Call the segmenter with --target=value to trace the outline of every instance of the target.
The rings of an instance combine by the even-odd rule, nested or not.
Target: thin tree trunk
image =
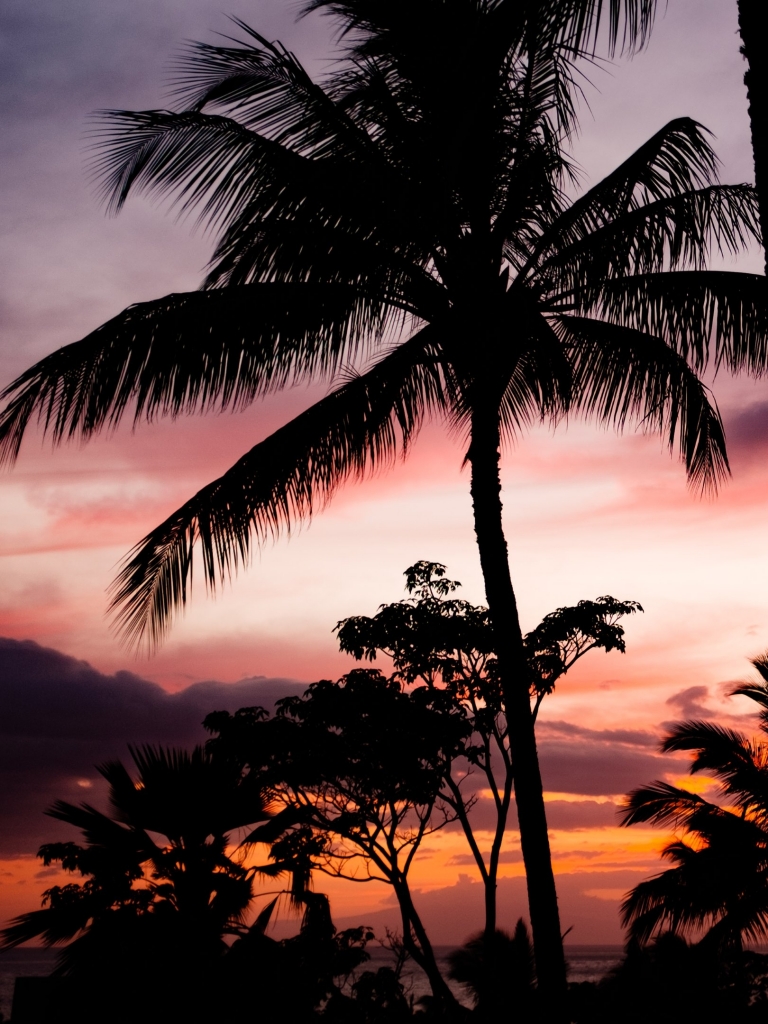
[[[755,173],[755,186],[757,191],[760,222],[766,259],[766,274],[768,274],[768,66],[765,53],[765,20],[767,12],[765,0],[738,0],[738,13],[739,31],[742,43],[741,51],[747,62],[748,68],[744,76],[747,92]]]
[[[426,974],[435,999],[449,1012],[458,1009],[457,1001],[439,970],[433,949],[419,915],[413,903],[409,887],[405,878],[397,881],[393,878],[392,884],[399,903],[403,925],[403,942],[409,953]]]
[[[501,487],[499,470],[500,442],[498,415],[492,409],[473,412],[471,444],[468,455],[472,470],[471,483],[475,529],[493,629],[507,716],[514,775],[514,783],[539,989],[546,1020],[559,1023],[566,1020],[566,972],[555,883],[551,860],[542,784],[529,697],[529,675],[515,595],[510,575],[507,546],[502,527]]]
[[[486,904],[486,937],[492,938],[497,928],[497,884],[499,860],[508,817],[513,780],[507,767],[504,791],[501,808],[497,813],[497,825],[490,854],[485,896]]]

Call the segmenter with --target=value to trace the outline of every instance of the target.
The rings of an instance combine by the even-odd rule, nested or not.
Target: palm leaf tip
[[[151,649],[162,641],[174,613],[186,605],[192,578],[194,548],[199,547],[205,584],[212,593],[249,562],[254,547],[291,530],[293,524],[309,519],[347,479],[361,477],[405,451],[418,434],[426,411],[444,408],[444,382],[434,354],[435,335],[428,326],[382,358],[365,374],[357,374],[250,450],[220,478],[205,487],[142,540],[127,557],[112,587],[110,608],[118,631],[130,647],[147,641]]]
[[[166,521],[144,538],[128,553],[109,591],[110,597],[108,612],[113,618],[113,625],[125,646],[138,648],[145,644],[150,651],[156,649],[162,642],[168,632],[173,614],[185,608],[192,579],[193,549],[197,535],[195,519],[185,523],[175,522]]]

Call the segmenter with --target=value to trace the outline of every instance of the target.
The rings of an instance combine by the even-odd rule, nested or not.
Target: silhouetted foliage
[[[486,932],[479,933],[450,955],[450,977],[466,986],[473,995],[477,1017],[485,1022],[508,1020],[517,1024],[525,1024],[535,1018],[535,969],[532,945],[524,921],[520,918],[512,935],[500,929],[490,935]]]
[[[48,889],[43,896],[43,909],[20,916],[2,933],[3,949],[40,938],[48,945],[64,943],[55,974],[70,980],[84,1019],[99,1019],[115,998],[114,1019],[132,1020],[147,1000],[158,1020],[172,1011],[191,1014],[208,1003],[218,964],[229,948],[223,939],[246,932],[244,917],[253,896],[253,874],[226,853],[231,832],[267,818],[268,793],[256,773],[244,776],[236,766],[216,759],[203,747],[182,751],[143,747],[131,750],[137,774],[135,779],[121,762],[113,761],[98,768],[109,784],[109,816],[86,804],[77,806],[58,800],[48,814],[81,830],[85,844],[62,842],[43,845],[39,854],[46,867],[54,863],[86,880]]]
[[[444,566],[422,560],[405,571],[409,599],[381,607],[373,618],[357,616],[337,624],[340,647],[360,658],[392,657],[395,671],[390,679],[374,669],[356,669],[336,682],[324,681],[311,685],[303,696],[284,698],[271,718],[262,708],[244,708],[233,714],[219,711],[206,717],[206,727],[215,734],[208,744],[216,756],[268,780],[278,813],[247,836],[245,843],[271,843],[270,862],[254,870],[271,877],[290,874],[290,894],[299,903],[309,891],[313,870],[363,880],[374,877],[391,884],[400,908],[404,948],[429,976],[433,991],[432,1013],[456,1006],[436,965],[432,948],[409,891],[408,874],[423,839],[458,817],[479,864],[487,893],[486,931],[495,950],[495,933],[497,868],[512,790],[512,760],[488,609],[455,598],[458,582],[446,579]],[[594,648],[624,650],[622,616],[639,610],[639,605],[605,597],[551,613],[525,640],[529,654],[530,698],[536,706],[575,661]],[[497,829],[487,869],[470,821],[475,796],[464,789],[473,769],[482,771],[497,800]]]
[[[384,971],[355,975],[368,958],[365,948],[374,934],[365,926],[336,932],[326,895],[310,890],[311,859],[322,847],[307,829],[295,831],[272,845],[269,866],[245,867],[229,848],[235,831],[270,818],[266,807],[273,797],[264,773],[244,771],[234,758],[218,757],[214,748],[195,748],[191,753],[145,747],[133,750],[136,778],[118,761],[99,768],[109,783],[110,815],[89,806],[57,802],[49,814],[82,830],[85,844],[62,842],[43,845],[39,855],[46,866],[57,863],[86,881],[51,888],[43,894],[43,909],[20,916],[2,934],[2,949],[35,939],[62,946],[46,1004],[52,1019],[88,1022],[191,1021],[250,1018],[308,1022],[322,1016],[334,1021],[362,1024],[400,1020],[408,1005],[397,977]],[[290,900],[302,914],[300,931],[294,938],[276,941],[265,934],[278,902],[278,896],[264,907],[250,926],[244,922],[254,897],[256,875],[291,873]]]
[[[575,1024],[614,1024],[619,1021],[635,1024],[657,1021],[661,1024],[676,1024],[682,1019],[700,1021],[704,1024],[742,1023],[764,1021],[768,1012],[768,957],[755,953],[734,950],[708,938],[696,944],[690,944],[681,936],[671,932],[665,932],[645,946],[632,939],[628,944],[624,960],[608,977],[598,984],[585,983],[571,986],[571,1013]]]
[[[343,375],[329,395],[260,443],[159,525],[131,552],[115,583],[112,606],[128,639],[158,643],[187,596],[198,542],[208,589],[217,589],[265,540],[321,507],[340,484],[408,451],[425,419],[437,415],[467,439],[475,530],[508,710],[514,705],[510,738],[516,762],[515,786],[540,980],[563,996],[565,971],[542,788],[528,699],[527,667],[503,529],[499,469],[501,443],[534,423],[576,411],[600,422],[656,430],[678,451],[694,486],[713,489],[728,471],[724,429],[703,377],[708,365],[760,373],[766,366],[764,278],[705,269],[710,248],[736,254],[760,236],[753,189],[718,184],[716,158],[702,127],[686,117],[666,124],[607,178],[570,202],[576,172],[565,151],[576,125],[580,61],[591,59],[607,9],[610,47],[642,45],[652,22],[655,0],[457,1],[312,0],[303,8],[335,17],[343,54],[322,83],[314,82],[293,54],[240,22],[241,42],[190,47],[177,71],[178,111],[107,111],[97,128],[100,148],[93,168],[107,206],[117,212],[132,191],[167,197],[221,230],[203,290],[132,306],[80,341],[43,359],[9,386],[0,426],[0,453],[11,461],[35,415],[56,440],[93,434],[132,414],[136,419],[241,406],[296,382]]]
[[[361,881],[379,878],[392,886],[400,907],[404,941],[409,953],[426,972],[437,999],[449,1004],[454,1001],[437,967],[429,939],[413,903],[407,877],[422,840],[451,821],[451,815],[437,804],[440,788],[453,760],[463,752],[467,734],[467,721],[448,693],[426,687],[405,691],[397,680],[389,680],[376,670],[357,669],[335,682],[324,680],[310,686],[303,696],[279,700],[275,717],[267,718],[262,709],[244,708],[233,715],[220,711],[205,718],[206,727],[217,735],[208,743],[213,752],[269,779],[274,801],[283,808],[268,822],[247,835],[246,843],[271,842],[274,863],[259,870],[269,873],[292,872],[296,888],[295,853],[297,846],[307,853],[299,890],[306,891],[312,869]],[[281,861],[282,843],[291,853]]]
[[[345,619],[336,626],[340,648],[360,660],[375,660],[380,653],[392,659],[396,678],[407,686],[418,682],[432,689],[441,687],[468,725],[461,758],[446,761],[439,799],[460,822],[485,889],[485,928],[490,937],[496,932],[496,895],[499,858],[508,821],[514,778],[512,753],[489,610],[454,597],[461,584],[446,578],[443,564],[421,560],[404,571],[409,599],[381,606],[373,617],[357,616]],[[593,649],[625,651],[624,630],[619,620],[642,609],[638,603],[605,596],[551,612],[524,639],[534,720],[544,697],[553,691],[558,680],[583,656]],[[489,854],[482,853],[473,825],[471,811],[476,799],[470,789],[476,771],[484,773],[484,786],[492,796],[496,817]]]
[[[675,838],[662,853],[675,866],[637,885],[626,898],[621,911],[634,936],[643,941],[664,928],[688,934],[709,928],[708,938],[741,949],[742,940],[761,941],[768,935],[768,742],[751,738],[709,721],[689,721],[678,724],[661,744],[664,751],[688,750],[694,755],[689,769],[691,773],[705,772],[717,780],[723,801],[722,806],[686,790],[659,781],[628,794],[623,824],[647,823],[674,828],[684,838]],[[738,686],[731,694],[748,696],[761,707],[761,733],[768,734],[768,659],[765,655],[752,661],[761,681]]]

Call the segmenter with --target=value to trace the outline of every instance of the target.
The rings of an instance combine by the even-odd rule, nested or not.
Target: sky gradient
[[[311,526],[264,550],[250,569],[213,602],[197,587],[192,605],[157,655],[139,660],[120,646],[105,617],[105,591],[123,554],[154,525],[259,440],[326,391],[328,381],[310,389],[296,389],[238,414],[166,421],[54,452],[31,436],[14,471],[0,477],[0,637],[0,686],[6,709],[0,730],[16,744],[2,765],[11,803],[0,868],[0,903],[8,915],[35,907],[43,881],[32,854],[54,826],[40,815],[51,799],[96,785],[93,760],[124,752],[127,741],[194,742],[200,725],[176,709],[199,709],[199,681],[217,680],[205,694],[227,704],[273,683],[232,683],[256,678],[307,681],[342,673],[352,663],[336,651],[332,627],[343,616],[369,613],[402,595],[402,570],[421,557],[446,563],[471,601],[483,601],[461,445],[437,424],[427,427],[407,462],[343,490]],[[627,624],[628,653],[587,657],[543,707],[540,738],[566,926],[577,921],[572,941],[620,941],[615,909],[621,892],[658,866],[659,832],[615,829],[615,803],[627,789],[656,777],[679,778],[686,767],[654,753],[664,723],[693,713],[739,722],[747,703],[726,698],[730,685],[750,674],[747,659],[768,647],[766,512],[768,508],[768,397],[764,383],[722,378],[712,384],[726,423],[733,477],[716,500],[702,500],[688,492],[682,468],[654,437],[608,434],[580,422],[534,431],[503,457],[505,520],[524,630],[556,607],[603,594],[640,601],[646,612]],[[130,303],[198,286],[213,239],[137,199],[116,219],[106,219],[87,180],[87,114],[101,107],[162,107],[168,61],[183,40],[232,30],[225,17],[206,0],[71,0],[67,2],[5,0],[0,83],[8,113],[0,141],[1,189],[0,381],[3,385],[37,358],[80,337]],[[593,71],[574,152],[588,187],[672,117],[691,115],[713,131],[726,183],[753,179],[743,75],[736,31],[736,0],[669,0],[644,54]],[[426,893],[449,887],[466,911],[461,934],[433,900],[438,941],[459,941],[470,929],[481,904],[459,833],[446,832],[417,869],[416,884]],[[315,18],[294,24],[295,5],[271,0],[241,0],[228,8],[271,38],[280,38],[319,75],[333,51],[327,24]],[[334,907],[339,918],[389,914],[385,892],[333,885]],[[511,833],[502,902],[510,917],[523,911],[521,868]],[[163,708],[161,736],[142,735],[144,718],[124,714],[126,685],[133,701]],[[89,686],[73,684],[78,672],[70,658],[93,665]],[[41,714],[54,698],[64,710],[40,726]],[[739,269],[760,270],[760,253],[740,259]],[[70,734],[64,721],[90,723]]]

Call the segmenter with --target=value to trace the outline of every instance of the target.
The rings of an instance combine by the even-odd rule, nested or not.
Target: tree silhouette
[[[520,918],[512,935],[498,929],[490,937],[486,932],[474,937],[449,955],[450,977],[466,985],[473,995],[477,1016],[483,1021],[489,1022],[511,1017],[513,1021],[523,1024],[533,1019],[535,970],[532,945],[524,922]]]
[[[497,885],[499,861],[509,815],[514,778],[514,767],[489,610],[453,596],[461,585],[445,577],[445,565],[421,560],[404,571],[409,599],[380,607],[374,617],[356,616],[345,619],[336,626],[340,648],[360,660],[375,660],[380,653],[392,658],[396,677],[407,687],[417,682],[452,698],[467,724],[467,733],[461,758],[445,759],[439,799],[460,822],[485,889],[485,935],[493,943],[497,928]],[[593,649],[625,651],[624,631],[619,618],[643,609],[635,602],[622,602],[608,596],[551,612],[523,639],[530,672],[530,699],[534,721],[544,698],[575,662]],[[470,814],[476,798],[466,787],[475,781],[473,770],[483,774],[483,785],[492,796],[495,813],[491,850],[484,856]]]
[[[102,1020],[105,999],[112,1003],[115,1019],[135,1020],[135,1013],[148,1014],[147,1000],[160,1019],[169,1012],[192,1015],[210,999],[210,984],[228,948],[223,939],[248,932],[243,920],[253,895],[253,873],[227,855],[230,832],[267,818],[266,793],[255,772],[245,778],[236,766],[215,759],[202,746],[188,752],[142,746],[132,751],[136,778],[117,760],[98,768],[109,784],[110,815],[89,806],[57,801],[48,813],[56,819],[81,829],[85,843],[61,842],[43,845],[39,854],[46,866],[56,863],[86,881],[51,888],[43,894],[44,908],[18,917],[2,934],[2,949],[40,938],[47,945],[64,943],[55,973],[74,984],[80,1011]]]
[[[664,1024],[675,1024],[682,1019],[691,1019],[708,1024],[721,1024],[724,1020],[736,1024],[752,1024],[765,1019],[768,958],[753,952],[745,952],[736,958],[716,941],[706,938],[695,944],[676,933],[665,931],[645,945],[630,938],[623,961],[598,984],[582,983],[571,987],[573,1021],[577,1024],[608,1024],[620,1020],[629,1024],[643,1024],[652,1019]]]
[[[475,527],[514,751],[516,795],[539,980],[558,1002],[565,996],[565,967],[529,695],[530,682],[502,525],[499,467],[501,443],[533,422],[572,410],[621,427],[632,420],[666,435],[696,485],[711,487],[728,471],[722,424],[700,376],[708,365],[762,372],[765,363],[763,278],[705,270],[709,247],[736,252],[759,235],[753,190],[717,184],[715,158],[702,128],[686,118],[670,122],[607,178],[571,203],[565,195],[575,176],[564,150],[575,124],[578,61],[592,52],[604,6],[599,0],[458,0],[450,5],[431,0],[313,0],[305,8],[335,16],[345,55],[322,85],[314,82],[291,53],[244,25],[238,46],[193,45],[177,74],[180,111],[110,112],[101,125],[102,154],[94,167],[110,209],[117,212],[132,190],[171,196],[183,211],[196,207],[221,233],[203,290],[132,306],[82,340],[47,357],[10,384],[0,427],[2,454],[12,460],[35,413],[56,441],[96,433],[132,411],[135,419],[243,405],[300,380],[344,377],[325,398],[267,438],[158,526],[133,550],[115,585],[113,605],[128,638],[158,641],[186,597],[197,542],[208,586],[219,587],[260,542],[321,506],[339,484],[407,451],[426,417],[438,415],[466,437]],[[610,44],[642,42],[652,20],[654,0],[613,0],[608,7]]]
[[[267,873],[291,872],[293,897],[304,898],[313,869],[359,882],[378,879],[391,885],[400,910],[405,948],[426,974],[439,1007],[455,1007],[455,1000],[437,965],[433,947],[413,901],[408,875],[422,841],[452,820],[450,815],[436,806],[446,763],[461,754],[467,727],[464,719],[447,696],[422,688],[409,693],[377,671],[357,669],[336,682],[324,680],[310,686],[303,696],[279,700],[276,717],[268,718],[261,708],[244,708],[233,715],[221,711],[207,716],[205,726],[216,734],[208,744],[215,753],[269,779],[276,807],[283,806],[270,821],[248,834],[245,843],[272,843],[274,866],[260,869]],[[297,850],[303,870],[296,872]]]
[[[633,935],[643,942],[662,929],[685,933],[708,929],[708,938],[724,948],[741,951],[743,940],[760,941],[768,934],[768,742],[752,739],[731,729],[706,721],[691,721],[678,724],[662,744],[662,751],[693,751],[690,773],[706,772],[719,782],[723,805],[660,781],[634,791],[628,795],[623,821],[625,825],[648,822],[683,832],[662,853],[675,866],[637,885],[625,899],[621,912]],[[765,655],[751,662],[760,674],[760,681],[739,686],[731,693],[748,696],[761,706],[761,732],[768,733],[768,659]]]

